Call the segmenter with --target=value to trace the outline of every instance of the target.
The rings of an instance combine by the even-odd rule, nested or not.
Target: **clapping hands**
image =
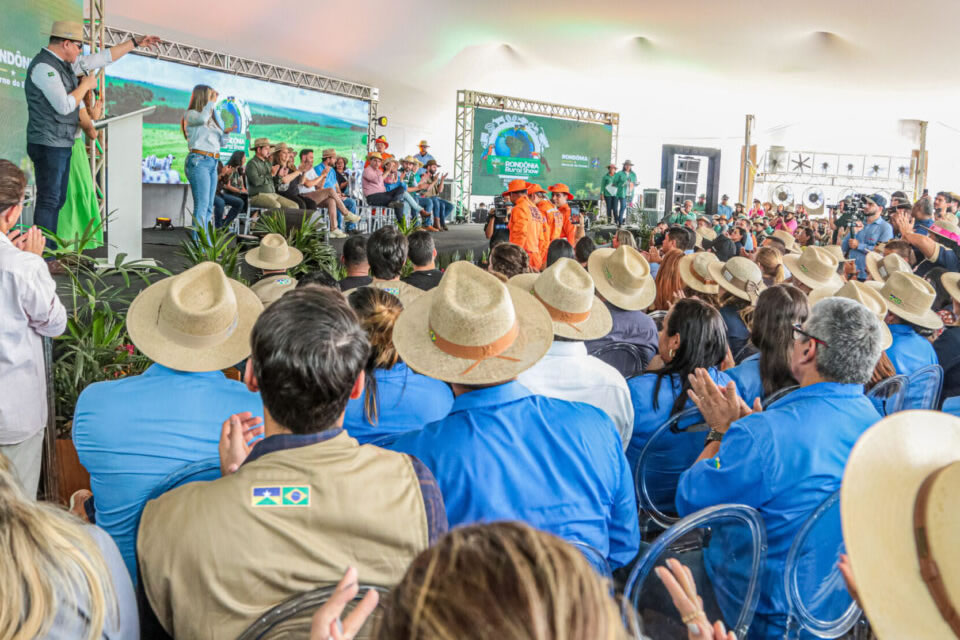
[[[221,473],[225,476],[236,471],[246,459],[255,444],[254,440],[264,434],[263,418],[247,412],[232,415],[223,423],[219,445],[219,455],[221,463]]]
[[[690,399],[698,408],[703,416],[706,423],[713,429],[724,434],[733,422],[752,413],[763,411],[759,397],[755,402],[753,409],[749,408],[743,400],[738,395],[736,385],[732,380],[724,387],[719,387],[713,380],[706,369],[698,368],[688,377],[691,387],[687,392]]]
[[[12,230],[6,234],[15,247],[21,250],[41,256],[45,245],[45,239],[41,230],[38,227],[34,226],[23,232],[17,229]]]

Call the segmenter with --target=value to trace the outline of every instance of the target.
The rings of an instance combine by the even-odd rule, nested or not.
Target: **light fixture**
[[[382,127],[386,127],[388,121],[386,116],[380,116],[377,120],[376,122],[377,126]]]

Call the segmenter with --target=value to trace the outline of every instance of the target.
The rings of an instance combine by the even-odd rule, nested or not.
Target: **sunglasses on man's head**
[[[803,329],[801,323],[794,323],[793,326],[794,336],[794,340],[799,340],[798,334],[823,346],[828,348],[829,346],[826,342],[810,334]]]

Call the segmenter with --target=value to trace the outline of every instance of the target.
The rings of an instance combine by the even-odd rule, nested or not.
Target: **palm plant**
[[[212,221],[205,226],[195,224],[192,229],[187,239],[182,242],[178,254],[182,256],[190,267],[208,261],[214,262],[220,265],[227,277],[243,281],[240,274],[240,264],[239,260],[240,248],[235,235],[227,227],[217,228]]]
[[[285,215],[281,212],[271,212],[262,216],[255,227],[256,232],[265,233],[278,233],[287,239],[288,245],[302,252],[304,259],[302,263],[289,271],[294,276],[301,274],[323,269],[336,278],[338,274],[338,257],[334,248],[326,242],[326,232],[318,228],[309,216],[304,216],[299,226],[292,229],[288,229]]]

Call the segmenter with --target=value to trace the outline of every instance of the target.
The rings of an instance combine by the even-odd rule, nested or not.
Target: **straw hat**
[[[281,297],[286,292],[297,287],[297,280],[284,274],[265,277],[252,285],[251,289],[266,308]]]
[[[656,293],[655,283],[646,260],[636,249],[622,244],[617,249],[605,248],[597,249],[589,255],[588,270],[594,281],[597,293],[616,306],[628,310],[644,310],[654,301]]]
[[[946,273],[941,276],[941,283],[944,288],[954,300],[960,301],[960,273],[952,272],[954,273]]]
[[[877,281],[882,282],[886,280],[893,272],[900,271],[908,273],[914,273],[909,264],[899,255],[895,253],[891,253],[886,256],[874,251],[866,253],[866,269],[871,278]]]
[[[839,264],[831,254],[819,247],[812,246],[807,248],[798,255],[791,254],[783,257],[783,262],[795,278],[812,289],[828,286],[839,288],[843,283],[843,279],[837,272]]]
[[[510,279],[508,284],[529,292],[543,304],[553,320],[553,333],[558,336],[576,340],[594,340],[607,335],[612,328],[612,317],[606,305],[595,296],[594,282],[586,270],[575,261],[568,258],[562,258],[539,274],[520,274]]]
[[[840,262],[844,262],[846,258],[843,253],[843,248],[839,245],[826,245],[821,248],[829,253],[833,257],[837,260],[838,266]]]
[[[681,278],[685,285],[701,293],[714,294],[718,293],[719,287],[712,277],[709,271],[709,264],[720,262],[718,256],[711,252],[697,252],[699,253],[688,254],[681,258],[678,264],[678,270]]]
[[[255,149],[262,147],[271,147],[273,146],[270,142],[268,138],[263,137],[259,138],[256,138],[254,142],[253,147]]]
[[[325,159],[329,157],[337,157],[336,150],[332,148],[322,149],[321,156],[321,160]]]
[[[945,217],[937,221],[929,227],[929,232],[934,235],[934,239],[940,242],[946,240],[950,242],[951,247],[960,242],[960,229],[955,216],[950,219]]]
[[[250,355],[249,338],[253,325],[264,307],[251,290],[237,281],[227,278],[220,265],[213,262],[204,262],[177,275],[158,281],[141,292],[130,305],[127,316],[127,327],[133,343],[150,359],[164,366],[181,371],[198,372],[214,371],[234,365]]]
[[[794,253],[799,254],[800,250],[796,245],[796,241],[793,235],[786,231],[782,230],[778,230],[773,232],[772,236],[783,242],[788,253]]]
[[[414,164],[418,166],[418,167],[422,166],[422,163],[417,159],[411,155],[410,155],[403,157],[402,162],[409,162]]]
[[[379,152],[373,151],[375,152],[369,152],[367,155],[367,159],[378,159],[383,160],[383,155]]]
[[[552,319],[544,306],[529,293],[503,283],[494,276],[465,261],[459,261],[450,265],[437,287],[426,292],[403,309],[394,326],[393,340],[397,350],[404,362],[415,371],[446,382],[475,385],[494,384],[510,380],[532,366],[546,354],[554,340]]]
[[[52,24],[50,34],[51,36],[73,41],[84,41],[83,28],[81,22],[69,21],[57,21]]]
[[[957,508],[957,491],[960,486],[960,419],[942,412],[928,411],[905,411],[888,416],[864,432],[853,448],[847,461],[841,486],[840,508],[843,537],[855,577],[860,601],[877,637],[929,640],[955,637],[933,597],[937,586],[925,581],[924,576],[938,575],[942,581],[939,585],[957,607],[960,591],[960,562],[956,542],[960,535],[960,512]],[[920,550],[926,555],[921,563]]]
[[[702,247],[703,240],[711,242],[715,240],[717,236],[716,231],[710,227],[698,227],[696,230],[696,246]]]
[[[244,260],[252,266],[266,270],[283,270],[294,267],[303,261],[302,251],[288,246],[286,239],[280,234],[272,233],[263,237],[258,247],[244,253]]]
[[[930,329],[939,329],[944,325],[938,314],[931,309],[936,297],[936,293],[932,285],[923,279],[911,273],[895,272],[884,282],[880,292],[887,304],[889,312],[913,324]]]
[[[424,292],[420,289],[404,282],[395,280],[389,281],[376,280],[364,286],[372,287],[383,290],[393,295],[399,299],[404,306],[421,296]],[[360,286],[343,292],[344,297],[348,296]]]
[[[887,311],[887,305],[884,299],[876,289],[860,282],[854,281],[848,281],[838,289],[831,286],[815,289],[808,294],[808,301],[811,308],[822,299],[829,297],[839,297],[851,299],[863,305],[877,316],[881,323],[882,342],[881,347],[883,351],[891,346],[893,341],[891,332],[884,321]]]
[[[742,299],[755,302],[759,295],[765,288],[762,281],[762,274],[759,268],[754,262],[747,258],[736,256],[725,262],[708,262],[708,272],[713,280],[722,288]]]
[[[427,140],[423,139],[424,140],[420,140],[418,144],[419,147],[429,147]]]

